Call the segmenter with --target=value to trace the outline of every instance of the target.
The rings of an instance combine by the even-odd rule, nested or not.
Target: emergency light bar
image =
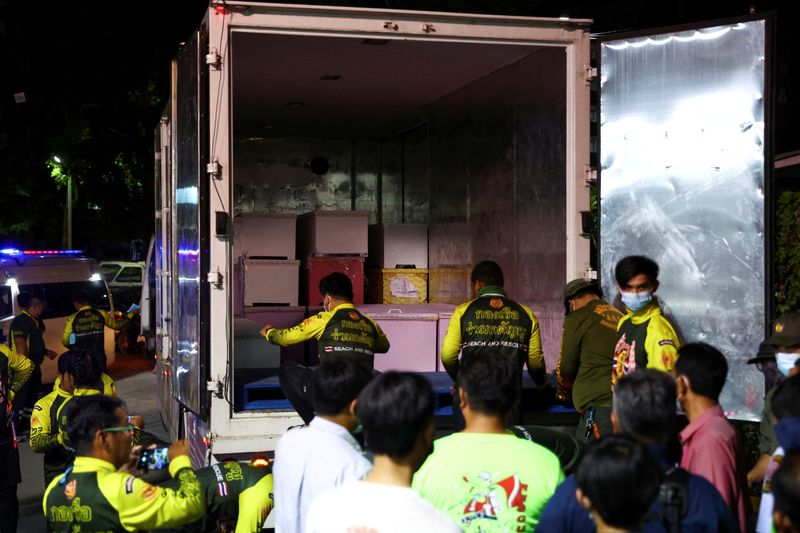
[[[21,250],[13,248],[7,248],[5,249],[0,249],[0,254],[16,256],[23,255],[83,255],[83,250]]]

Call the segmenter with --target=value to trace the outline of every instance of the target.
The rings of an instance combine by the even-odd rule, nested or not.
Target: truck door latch
[[[222,274],[217,267],[217,270],[207,273],[207,282],[209,283],[217,289],[222,289],[223,281],[224,279]]]

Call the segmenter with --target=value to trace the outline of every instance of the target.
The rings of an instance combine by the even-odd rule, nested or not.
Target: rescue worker
[[[45,357],[52,359],[58,356],[55,352],[46,348],[43,335],[45,328],[40,318],[45,306],[45,301],[29,292],[23,291],[17,295],[17,303],[23,311],[12,320],[9,330],[9,346],[18,353],[27,357],[34,365],[33,373],[31,377],[16,397],[18,429],[19,433],[27,431],[30,426],[31,411],[41,388],[41,375],[40,366]]]
[[[323,362],[337,358],[346,358],[354,360],[371,369],[374,367],[374,353],[386,353],[391,345],[377,323],[357,310],[353,304],[353,289],[351,280],[343,273],[335,272],[321,279],[319,286],[320,291],[323,296],[323,311],[291,328],[276,328],[268,323],[259,331],[269,342],[283,347],[316,338],[318,342],[319,361]],[[311,398],[311,386],[313,379],[313,369],[290,361],[282,363],[279,372],[280,384],[287,397],[307,425],[314,416]]]
[[[84,348],[76,348],[61,356],[67,356],[66,373],[72,388],[71,395],[65,398],[57,408],[54,417],[51,411],[50,419],[55,421],[56,426],[51,426],[50,432],[57,430],[56,441],[60,443],[67,455],[65,463],[52,463],[48,472],[48,477],[52,478],[64,472],[65,468],[71,464],[74,458],[74,445],[69,440],[67,429],[69,422],[68,418],[69,406],[78,397],[106,395],[103,384],[96,351],[91,345]],[[129,423],[139,430],[144,427],[144,419],[140,416],[130,417]],[[138,443],[141,434],[137,431],[135,435],[134,443]],[[48,443],[53,444],[52,435]]]
[[[273,483],[272,468],[266,459],[258,459],[248,464],[242,464],[234,460],[228,460],[195,471],[201,490],[205,494],[206,514],[200,521],[188,525],[178,530],[169,531],[212,533],[218,531],[233,531],[237,533],[261,533],[263,523],[273,507]],[[159,486],[179,490],[180,483],[176,480],[169,480]]]
[[[68,348],[91,345],[97,348],[100,359],[102,372],[106,370],[106,357],[104,349],[104,326],[116,331],[121,331],[139,309],[127,313],[122,320],[116,320],[104,310],[98,309],[91,305],[88,292],[81,290],[72,295],[73,305],[77,311],[68,317],[62,339],[63,345]]]
[[[63,435],[59,430],[57,414],[63,403],[72,397],[74,389],[72,378],[69,373],[69,360],[72,352],[66,352],[58,358],[58,368],[59,378],[58,383],[54,384],[53,391],[36,402],[31,420],[31,427],[30,446],[32,451],[44,454],[43,463],[45,487],[58,475],[64,472],[72,459],[72,453],[65,448],[63,440]]]
[[[132,475],[118,470],[125,465],[130,470],[138,459],[131,447],[134,427],[129,424],[126,406],[120,399],[99,395],[76,398],[70,403],[68,432],[69,440],[78,452],[74,465],[63,475],[56,477],[46,489],[43,499],[43,510],[52,530],[57,533],[70,533],[74,531],[131,531],[175,527],[199,520],[205,512],[204,497],[197,478],[192,470],[186,440],[177,441],[169,447],[169,473],[180,483],[177,490],[151,485]]]
[[[510,357],[517,362],[521,374],[523,364],[527,366],[528,373],[538,388],[547,389],[548,385],[538,322],[530,308],[509,298],[503,289],[504,277],[502,269],[496,262],[488,260],[476,264],[471,273],[471,281],[475,298],[457,307],[453,313],[441,349],[441,360],[449,376],[456,382],[459,366],[459,354],[465,355],[486,350]],[[458,391],[453,389],[454,400],[453,404],[456,429],[462,428],[464,421],[458,409]],[[521,410],[511,414],[511,423],[520,423]]]
[[[31,376],[33,371],[33,365],[28,358],[17,353],[0,343],[0,533],[16,533],[18,514],[17,486],[21,481],[20,463],[12,411],[13,406],[12,402],[16,394]]]
[[[612,374],[612,391],[619,378],[638,369],[647,368],[671,372],[677,359],[677,351],[680,346],[680,341],[676,332],[671,323],[663,316],[658,300],[654,295],[659,286],[659,267],[656,262],[646,256],[627,256],[618,262],[615,268],[616,285],[626,309],[626,313],[619,322],[617,330],[618,338],[614,351]]]
[[[576,430],[576,438],[582,442],[592,437],[596,439],[611,433],[611,369],[613,362],[613,353],[617,338],[617,325],[623,314],[602,299],[602,290],[597,280],[574,279],[565,286],[565,299],[566,315],[562,331],[560,354],[556,368],[558,386],[557,397],[562,400],[572,397],[575,407],[582,415]]]

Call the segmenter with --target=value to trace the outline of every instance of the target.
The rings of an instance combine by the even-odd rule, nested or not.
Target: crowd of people
[[[425,376],[409,372],[377,373],[373,368],[375,354],[388,351],[389,342],[377,323],[354,307],[352,284],[342,273],[322,279],[323,311],[292,328],[263,327],[265,340],[283,346],[317,338],[320,363],[314,368],[287,362],[280,369],[280,384],[305,423],[283,434],[270,461],[226,461],[193,470],[186,441],[172,443],[160,476],[146,470],[146,457],[157,452],[139,442],[144,424],[116,395],[97,333],[110,324],[79,295],[63,341],[70,349],[59,357],[55,387],[30,408],[30,449],[44,454],[43,510],[50,532],[156,531],[259,531],[272,511],[277,532],[544,532],[695,531],[800,533],[800,359],[800,313],[778,318],[765,344],[774,350],[753,360],[760,365],[772,365],[781,376],[767,396],[760,430],[762,458],[746,472],[741,437],[727,419],[718,400],[729,378],[726,356],[708,343],[682,343],[657,299],[659,266],[648,257],[623,257],[614,268],[622,311],[606,301],[597,281],[578,278],[565,285],[565,319],[553,395],[573,402],[581,417],[572,440],[586,447],[580,462],[567,462],[558,445],[509,428],[525,421],[520,406],[524,366],[540,393],[549,389],[535,313],[506,295],[502,269],[491,260],[477,264],[471,273],[475,298],[455,309],[441,350],[442,363],[453,381],[453,424],[448,432],[435,423],[436,394]],[[51,352],[36,338],[42,301],[23,292],[19,302],[26,312],[24,328],[13,328],[10,346],[0,348],[0,533],[16,531],[16,486],[20,478],[15,415],[25,418],[25,384]],[[751,506],[750,487],[761,483],[762,494],[757,512]],[[16,410],[11,407],[15,397],[24,399]]]

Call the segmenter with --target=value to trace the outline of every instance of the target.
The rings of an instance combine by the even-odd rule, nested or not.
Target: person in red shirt
[[[690,343],[680,348],[674,371],[677,385],[678,399],[690,423],[679,434],[683,452],[680,466],[690,472],[704,477],[716,487],[737,518],[742,532],[747,531],[747,489],[742,459],[742,446],[737,433],[725,417],[719,398],[727,377],[728,367],[725,357],[715,348],[705,343]]]

